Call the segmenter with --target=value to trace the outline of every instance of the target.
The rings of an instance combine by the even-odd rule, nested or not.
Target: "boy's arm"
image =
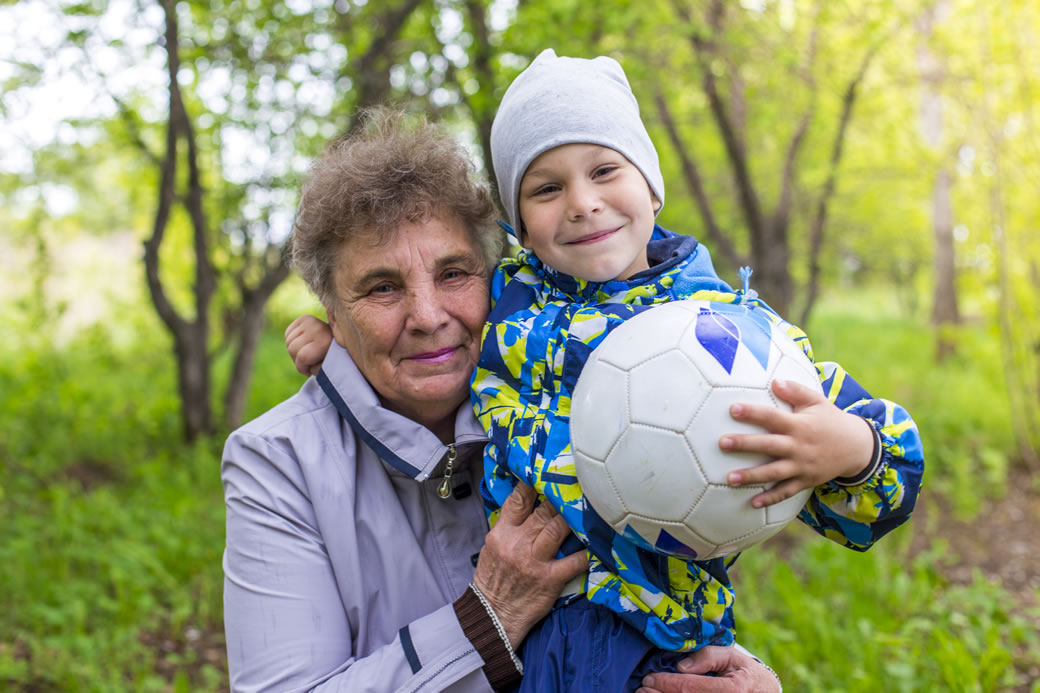
[[[752,499],[760,505],[773,504],[805,488],[815,489],[799,518],[826,537],[856,550],[866,550],[878,539],[908,519],[919,494],[924,462],[919,432],[908,412],[895,402],[874,398],[836,363],[818,363],[817,367],[824,390],[824,396],[795,384],[774,385],[774,392],[794,406],[793,412],[745,405],[731,412],[735,418],[765,427],[768,434],[723,436],[719,443],[724,449],[762,452],[774,457],[775,461],[732,473],[729,480],[732,485],[775,483],[774,487]],[[811,348],[801,331],[791,326],[807,354],[812,358]]]
[[[285,331],[286,346],[290,356],[298,372],[304,375],[316,375],[320,369],[324,359],[331,345],[333,337],[331,330],[328,324],[313,315],[302,315],[294,320]]]
[[[917,426],[906,409],[894,402],[873,397],[840,366],[831,362],[817,364],[822,373],[825,394],[839,409],[863,418],[877,434],[878,450],[875,467],[864,470],[867,478],[836,479],[817,488],[799,518],[823,536],[856,550],[866,550],[876,541],[909,518],[919,495],[924,468],[923,446]]]

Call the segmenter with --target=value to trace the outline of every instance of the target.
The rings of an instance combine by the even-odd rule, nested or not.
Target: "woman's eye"
[[[393,286],[388,284],[381,284],[372,288],[370,291],[371,294],[387,294],[393,292]]]
[[[444,273],[443,278],[446,280],[451,280],[460,278],[465,275],[462,271],[458,270],[449,270]]]

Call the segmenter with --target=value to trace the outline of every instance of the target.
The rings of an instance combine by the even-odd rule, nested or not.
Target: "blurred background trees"
[[[821,357],[843,361],[870,388],[909,405],[924,432],[930,467],[927,483],[961,512],[979,511],[1016,481],[1034,485],[1040,468],[1040,118],[1040,4],[967,0],[649,0],[609,3],[548,0],[24,0],[0,5],[0,329],[7,359],[0,375],[0,510],[29,519],[0,560],[14,566],[41,544],[42,518],[65,512],[73,521],[46,530],[84,547],[95,523],[132,523],[141,540],[108,563],[63,555],[37,561],[42,572],[0,573],[0,594],[42,589],[48,575],[86,571],[92,581],[81,593],[36,595],[43,607],[12,617],[17,638],[0,626],[0,680],[54,682],[45,666],[55,632],[77,634],[66,676],[105,642],[105,658],[166,637],[174,654],[201,651],[186,634],[198,626],[204,644],[219,619],[212,575],[170,582],[171,565],[219,567],[219,499],[214,460],[225,432],[299,387],[278,336],[293,315],[321,309],[288,270],[281,251],[291,228],[299,185],[324,143],[350,131],[362,107],[387,101],[442,122],[468,146],[479,172],[494,184],[488,148],[494,111],[509,82],[545,47],[573,56],[611,55],[624,66],[662,160],[668,195],[659,223],[705,241],[723,278],[737,284],[737,267],[753,266],[752,285],[782,314],[807,328]],[[981,644],[958,663],[999,672],[1004,639],[976,632]],[[158,689],[154,663],[130,664],[129,653],[112,681],[136,671]],[[104,640],[85,625],[90,619],[126,625],[126,634]],[[943,657],[959,651],[945,641],[924,657],[953,677]],[[149,534],[144,508],[165,510],[165,533]],[[127,506],[104,496],[109,483],[122,490]],[[1009,628],[1010,619],[994,610],[989,628]],[[808,691],[816,672],[790,670]],[[905,690],[928,689],[912,669]],[[161,619],[139,620],[158,600]],[[188,488],[208,489],[194,502],[182,497]],[[159,564],[150,553],[155,542],[166,547]],[[920,584],[902,585],[908,600]],[[793,603],[787,619],[807,608]]]
[[[98,234],[127,230],[143,241],[146,287],[177,354],[187,437],[214,430],[209,365],[215,351],[231,349],[235,365],[218,407],[226,426],[240,424],[266,301],[288,275],[279,250],[288,232],[301,176],[323,142],[349,131],[359,107],[388,100],[446,122],[472,145],[476,162],[487,161],[490,126],[497,102],[508,83],[542,47],[573,55],[611,54],[624,64],[662,155],[669,187],[662,223],[704,239],[727,278],[743,263],[755,268],[755,286],[782,313],[805,324],[820,293],[835,285],[897,287],[901,309],[930,314],[940,361],[957,347],[954,327],[964,318],[988,320],[1005,338],[1005,376],[1014,384],[1021,448],[1035,458],[1038,401],[1036,332],[1023,317],[1036,314],[1037,251],[1030,231],[1039,213],[1025,182],[1039,175],[1032,99],[1038,10],[1022,1],[989,13],[987,3],[963,1],[842,3],[751,0],[741,3],[668,0],[588,6],[578,2],[456,0],[143,2],[26,3],[6,10],[13,37],[32,50],[5,56],[3,118],[26,130],[70,76],[91,105],[81,113],[48,116],[63,135],[24,150],[3,172],[7,233],[35,255],[37,272],[46,266],[42,225]],[[73,204],[57,213],[45,200],[55,185]],[[20,35],[19,23],[39,24],[41,36]]]

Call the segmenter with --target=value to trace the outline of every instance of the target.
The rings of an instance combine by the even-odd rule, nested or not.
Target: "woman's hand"
[[[297,370],[304,375],[316,375],[331,345],[333,337],[331,330],[328,324],[313,315],[302,315],[294,320],[285,331],[286,346]]]
[[[763,427],[769,432],[758,434],[726,434],[719,440],[722,450],[761,453],[776,458],[770,462],[732,472],[728,476],[729,485],[774,484],[772,488],[751,498],[753,507],[762,507],[782,501],[807,488],[813,488],[839,477],[851,477],[863,471],[871,461],[874,439],[869,422],[858,416],[842,411],[820,393],[794,382],[777,380],[773,382],[773,393],[794,407],[791,412],[765,405],[734,404],[729,412],[734,419]]]
[[[776,676],[759,661],[734,647],[706,646],[679,662],[678,668],[681,673],[655,673],[644,678],[643,685],[636,693],[781,693],[782,688]],[[714,676],[706,676],[710,671]]]
[[[498,521],[488,534],[472,580],[494,609],[514,649],[518,647],[531,629],[551,608],[566,583],[587,569],[588,563],[585,551],[579,551],[558,560],[554,557],[571,530],[563,519],[549,504],[544,502],[532,511],[536,493],[530,486],[520,482],[503,504]]]

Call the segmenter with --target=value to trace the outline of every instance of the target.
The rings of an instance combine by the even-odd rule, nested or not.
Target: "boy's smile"
[[[615,279],[626,279],[648,267],[646,248],[654,227],[654,212],[660,205],[640,171],[626,158],[615,150],[595,144],[576,143],[559,146],[543,153],[531,163],[520,182],[519,209],[523,225],[522,241],[542,262],[559,271],[581,279],[600,282]]]

